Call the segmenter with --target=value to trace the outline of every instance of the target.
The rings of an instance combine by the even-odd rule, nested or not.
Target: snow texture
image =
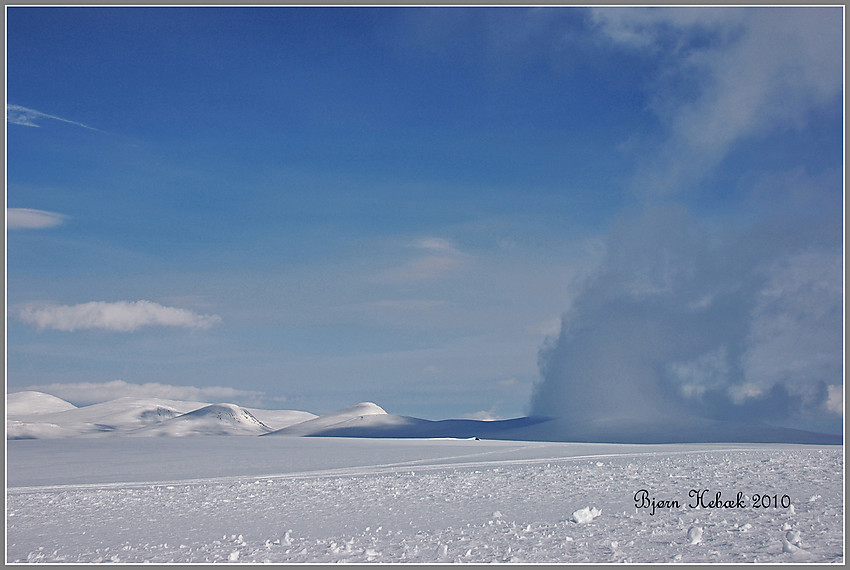
[[[388,563],[592,563],[625,562],[742,563],[843,563],[843,447],[761,444],[616,445],[435,439],[405,440],[384,439],[199,437],[195,438],[140,438],[129,447],[123,438],[8,441],[7,562],[232,563]],[[743,491],[748,508],[689,508],[688,489],[708,489],[730,496]],[[679,506],[654,512],[635,506],[634,493],[643,487],[660,499],[679,499]],[[792,507],[751,508],[753,493],[791,497]],[[581,512],[592,515],[592,520],[573,520]]]
[[[843,446],[784,443],[696,443],[710,436],[727,441],[832,443],[818,434],[726,422],[674,423],[664,417],[635,426],[613,416],[576,422],[547,418],[520,418],[498,421],[454,420],[433,421],[391,414],[369,401],[322,416],[294,410],[262,410],[227,404],[130,397],[78,408],[49,394],[26,392],[7,395],[7,562],[140,563],[515,562],[541,563],[636,562],[843,562]],[[738,493],[747,508],[692,506],[691,490],[721,491],[728,501]],[[658,501],[652,511],[638,504],[634,494],[645,488]],[[756,497],[788,497],[784,504],[753,507]],[[628,432],[634,443],[597,443]]]
[[[601,511],[593,507],[586,507],[575,511],[572,515],[572,521],[578,524],[591,522],[592,520],[601,515]]]

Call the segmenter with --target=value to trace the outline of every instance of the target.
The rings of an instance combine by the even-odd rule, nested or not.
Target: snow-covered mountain
[[[361,425],[372,425],[372,421],[378,424],[385,422],[392,422],[400,416],[391,416],[378,405],[371,402],[362,402],[353,406],[343,409],[283,428],[272,432],[269,435],[306,436],[315,435],[331,429],[355,427]]]
[[[268,435],[325,437],[398,438],[463,438],[514,439],[510,437],[497,437],[522,427],[546,421],[546,418],[521,418],[491,421],[460,419],[439,420],[435,421],[407,416],[389,414],[375,404],[367,402],[319,417],[313,420],[272,432]]]
[[[198,435],[257,435],[315,418],[315,414],[294,410],[268,410],[238,407],[232,404],[213,404],[202,402],[149,398],[124,397],[79,408],[68,402],[46,393],[27,391],[7,395],[7,439],[47,439],[77,437],[96,437],[110,435],[162,435],[175,436]]]
[[[257,435],[270,432],[272,429],[259,420],[248,410],[233,404],[225,403],[209,405],[146,427],[135,430],[128,435],[135,436],[169,436],[178,437],[198,435]]]
[[[581,420],[525,417],[494,421],[453,419],[436,421],[388,413],[375,403],[365,402],[321,416],[302,411],[253,409],[230,404],[216,404],[148,398],[123,398],[79,408],[46,393],[22,392],[7,396],[7,439],[90,437],[111,435],[154,436],[241,435],[246,436],[266,435],[304,437],[407,438],[475,438],[500,440],[608,443],[783,442],[792,443],[842,444],[842,436],[768,426],[763,424],[712,420],[697,417],[641,419],[600,417]]]
[[[7,418],[19,419],[70,410],[77,408],[73,404],[55,396],[43,392],[33,391],[24,391],[7,395],[6,402],[6,410]]]
[[[350,408],[267,434],[275,435],[326,437],[393,438],[472,438],[526,441],[560,441],[598,443],[653,443],[748,442],[767,443],[771,442],[837,444],[842,442],[841,436],[774,427],[762,424],[711,420],[702,418],[672,419],[660,419],[650,422],[611,418],[603,418],[590,421],[572,422],[559,418],[529,417],[492,421],[453,419],[435,421],[390,414],[353,415]]]
[[[683,418],[659,418],[650,422],[623,418],[601,418],[571,422],[562,418],[526,417],[493,421],[454,419],[436,421],[387,413],[375,404],[362,403],[355,406],[272,432],[265,435],[326,437],[391,438],[471,438],[526,441],[559,441],[601,443],[654,443],[743,442],[767,443],[774,442],[797,443],[840,444],[843,440],[841,436],[770,426],[764,424],[711,420],[697,417]]]
[[[122,397],[111,401],[34,416],[19,408],[20,415],[11,418],[7,413],[7,439],[41,437],[59,437],[98,436],[124,433],[169,419],[197,408],[203,407],[207,403],[151,398]]]
[[[248,411],[256,418],[273,430],[277,430],[318,417],[317,415],[306,411],[290,410],[275,410],[252,408],[244,408]]]
[[[49,420],[51,415],[77,409],[73,404],[55,396],[46,393],[35,391],[26,391],[6,395],[6,423],[7,439],[48,439],[70,437],[77,435],[75,431]]]

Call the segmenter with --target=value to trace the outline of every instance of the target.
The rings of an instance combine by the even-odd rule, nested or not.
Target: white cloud
[[[708,28],[721,24],[728,26],[739,23],[745,14],[739,10],[725,10],[710,8],[648,8],[599,7],[591,11],[593,23],[606,35],[618,43],[635,47],[660,50],[659,37],[665,32],[697,27]]]
[[[669,371],[676,382],[681,383],[681,393],[687,397],[701,397],[707,390],[716,389],[724,386],[729,377],[728,356],[728,350],[723,346],[714,350],[710,350],[696,358],[685,362],[672,363],[669,367]],[[743,401],[744,392],[730,390],[730,394],[736,403]]]
[[[652,107],[669,129],[669,137],[661,149],[652,149],[653,159],[647,160],[640,180],[649,190],[663,193],[676,191],[699,179],[728,155],[735,143],[744,138],[804,125],[811,110],[838,99],[843,86],[842,13],[840,7],[830,8],[644,8],[614,9],[602,7],[592,12],[600,31],[616,44],[662,54],[663,63],[656,77],[647,82]],[[692,89],[682,89],[683,84],[690,84]]]
[[[764,391],[761,387],[753,383],[746,383],[739,386],[731,386],[727,388],[732,401],[736,404],[742,404],[748,399],[757,398],[763,395]]]
[[[130,332],[146,326],[166,326],[205,329],[222,320],[216,315],[200,315],[186,309],[165,306],[149,301],[141,300],[133,302],[124,301],[114,302],[92,302],[74,305],[61,305],[42,303],[32,303],[24,305],[18,310],[18,316],[22,321],[42,329],[69,331],[84,329],[101,329],[113,331]]]
[[[607,258],[596,276],[589,280],[565,316],[565,325],[558,339],[545,345],[540,354],[541,380],[533,397],[533,414],[575,418],[626,415],[651,420],[656,414],[685,418],[695,414],[716,419],[793,422],[822,413],[828,397],[824,382],[833,383],[842,377],[842,259],[840,250],[812,248],[808,231],[796,233],[777,221],[775,227],[720,235],[700,224],[683,208],[645,208],[638,217],[620,219],[611,232]],[[669,284],[650,294],[635,294],[634,281]],[[699,302],[708,295],[714,295],[711,303]]]
[[[768,279],[758,296],[750,314],[752,319],[743,357],[744,372],[764,390],[779,382],[801,395],[816,393],[819,389],[812,379],[829,379],[842,377],[843,353],[842,325],[843,307],[843,255],[839,252],[821,252],[810,251],[779,259],[764,271]]]
[[[493,414],[492,410],[490,411],[480,411],[473,413],[464,415],[463,418],[484,421],[496,421],[502,419],[500,416]]]
[[[826,402],[826,407],[828,411],[841,415],[843,415],[844,396],[843,391],[843,385],[832,385],[828,387],[828,398]]]
[[[6,221],[7,229],[40,229],[54,227],[63,223],[66,218],[63,214],[34,209],[20,208],[6,208]]]
[[[263,392],[237,389],[229,387],[213,386],[206,387],[182,386],[154,383],[135,384],[120,380],[104,382],[58,383],[28,386],[22,389],[48,393],[79,405],[86,405],[108,401],[123,397],[148,398],[158,398],[215,403],[224,402],[234,403],[241,402],[245,405],[257,404],[263,400]],[[280,401],[285,398],[278,397],[273,400]]]
[[[16,105],[11,105],[7,104],[7,123],[33,127],[41,127],[36,121],[43,119],[55,120],[92,130],[99,131],[99,129],[94,128],[82,123],[66,119],[31,109]]]
[[[421,239],[415,242],[412,246],[424,249],[434,251],[446,252],[454,254],[459,253],[450,240],[442,238],[437,238],[431,237]]]
[[[409,246],[425,251],[426,254],[409,260],[401,265],[379,273],[377,277],[379,281],[388,282],[403,282],[418,281],[437,278],[462,265],[462,260],[465,254],[456,248],[451,241],[443,238],[427,237],[414,242]]]

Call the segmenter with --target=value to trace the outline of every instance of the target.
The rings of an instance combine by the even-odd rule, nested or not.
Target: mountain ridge
[[[7,402],[13,402],[12,413],[7,409],[7,439],[24,439],[115,436],[163,436],[172,437],[218,435],[247,436],[379,438],[470,438],[531,441],[554,441],[592,443],[788,443],[843,444],[843,436],[769,426],[764,424],[713,420],[698,417],[637,419],[631,418],[588,418],[581,420],[541,417],[523,417],[504,420],[482,420],[460,419],[431,420],[389,413],[374,402],[364,402],[319,416],[306,411],[254,409],[227,403],[209,403],[147,398],[126,397],[79,408],[50,394],[21,392],[7,395]]]

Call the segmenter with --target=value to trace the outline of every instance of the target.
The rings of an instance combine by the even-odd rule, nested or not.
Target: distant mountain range
[[[308,412],[287,410],[268,410],[245,408],[231,404],[216,404],[155,398],[139,398],[127,397],[82,407],[78,407],[57,397],[41,392],[27,391],[7,395],[7,439],[26,439],[76,437],[95,437],[109,435],[138,436],[253,435],[262,434],[318,417]]]
[[[227,403],[209,403],[149,398],[122,398],[81,408],[47,393],[27,391],[7,395],[6,439],[27,439],[116,436],[139,437],[174,437],[216,435],[253,436],[396,438],[451,438],[612,443],[782,442],[793,443],[842,444],[842,436],[774,427],[756,423],[728,422],[698,418],[642,420],[619,418],[597,418],[581,421],[572,421],[562,418],[525,417],[494,421],[454,419],[436,421],[388,413],[375,403],[367,402],[320,416],[305,411],[254,409]]]

